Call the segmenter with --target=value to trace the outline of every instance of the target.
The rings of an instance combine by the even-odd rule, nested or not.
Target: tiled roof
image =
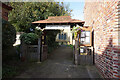
[[[53,16],[51,17],[47,17],[49,18],[45,20],[41,20],[33,22],[31,23],[83,23],[85,22],[80,20],[74,19],[72,19],[71,16]]]

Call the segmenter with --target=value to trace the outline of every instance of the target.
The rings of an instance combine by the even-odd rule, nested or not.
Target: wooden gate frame
[[[79,52],[78,49],[78,48],[82,46],[86,47],[90,47],[88,48],[91,49],[93,52],[92,41],[92,27],[81,27],[82,30],[86,31],[90,31],[90,44],[82,44],[80,43],[80,39],[81,39],[79,35],[81,35],[81,31],[78,31],[77,34],[77,38],[75,39],[76,41],[74,42],[76,42],[75,46],[75,50],[73,51],[75,51],[74,56],[75,54],[74,59],[75,57],[74,61],[75,59],[75,64],[78,65],[79,63],[79,57],[82,56],[82,55],[79,55],[80,50]],[[91,57],[93,58],[94,54],[92,53]],[[93,65],[93,61],[92,59],[92,63]],[[83,55],[83,56],[84,56],[85,55]]]

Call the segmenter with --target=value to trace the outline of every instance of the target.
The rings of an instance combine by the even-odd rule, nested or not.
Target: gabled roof
[[[31,23],[35,23],[33,24],[37,23],[84,23],[84,21],[75,19],[72,19],[71,16],[50,16],[52,17],[47,17],[49,18],[45,20],[41,20],[37,21]]]

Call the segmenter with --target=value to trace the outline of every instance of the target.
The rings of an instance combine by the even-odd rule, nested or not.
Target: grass
[[[66,45],[72,48],[72,50],[74,46],[72,45]]]

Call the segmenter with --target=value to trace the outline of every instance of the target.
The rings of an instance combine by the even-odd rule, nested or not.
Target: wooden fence
[[[38,61],[38,55],[39,57],[38,51],[38,45],[31,45],[21,44],[21,59],[24,61]],[[47,45],[42,45],[41,51],[40,54],[40,58],[39,58],[41,62],[42,61],[43,61],[47,59]]]

